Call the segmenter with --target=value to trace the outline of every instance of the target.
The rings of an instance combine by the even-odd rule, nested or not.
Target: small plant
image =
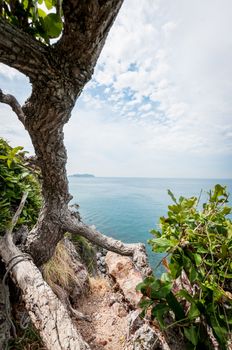
[[[24,192],[28,192],[27,199],[21,215],[18,221],[16,228],[24,224],[30,228],[35,224],[41,205],[41,200],[40,185],[34,173],[28,164],[24,154],[27,153],[22,151],[23,147],[16,147],[14,148],[10,147],[6,141],[0,138],[0,212],[0,235],[4,234],[8,225],[12,218],[12,216],[18,207]]]
[[[209,328],[222,349],[226,349],[229,335],[232,329],[232,222],[227,216],[232,210],[228,205],[228,194],[225,187],[216,185],[213,191],[209,192],[208,202],[204,204],[202,210],[198,210],[199,199],[195,197],[188,198],[180,197],[178,201],[170,190],[168,192],[174,203],[168,207],[168,216],[159,218],[161,230],[152,230],[151,233],[156,237],[149,241],[154,252],[161,252],[166,254],[162,261],[167,270],[160,279],[150,276],[136,287],[144,294],[140,305],[143,309],[142,316],[145,316],[146,312],[150,309],[152,319],[156,319],[163,330],[174,326],[180,329],[190,349],[211,349],[213,344],[209,340]]]

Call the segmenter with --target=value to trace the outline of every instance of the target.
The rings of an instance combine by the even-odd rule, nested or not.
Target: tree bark
[[[10,307],[9,290],[8,286],[4,284],[3,279],[5,270],[2,261],[0,264],[0,349],[5,349],[7,346],[8,342],[10,338],[10,324],[8,319],[7,318],[7,312],[9,312]]]
[[[22,297],[25,303],[25,306],[34,325],[39,332],[44,343],[48,350],[90,350],[89,346],[84,341],[70,318],[66,308],[64,306],[44,280],[40,272],[33,262],[22,255],[22,252],[9,240],[5,237],[0,240],[0,253],[6,265],[10,262],[8,268],[10,268],[13,280],[16,282],[22,293]]]
[[[33,38],[28,34],[10,24],[0,16],[0,62],[1,62],[18,70],[27,76],[31,79],[37,79],[38,73],[39,71],[42,76],[45,72],[43,68],[48,67],[48,61],[47,56],[48,52],[48,48],[44,45],[38,41]]]

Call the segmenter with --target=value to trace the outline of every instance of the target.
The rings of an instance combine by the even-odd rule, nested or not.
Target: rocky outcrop
[[[147,320],[141,319],[140,315],[141,311],[138,304],[142,296],[142,293],[136,291],[136,287],[143,279],[141,274],[135,267],[131,259],[128,257],[121,256],[112,252],[108,252],[105,257],[105,261],[108,273],[118,285],[123,297],[127,302],[127,319],[126,342],[123,348],[125,350],[177,350],[184,349],[184,345],[182,341],[179,348],[177,336],[174,333],[170,334],[164,334],[159,328],[158,324],[151,323]],[[125,307],[125,302],[123,300],[111,303],[115,309],[115,313],[125,317],[126,312]]]
[[[130,258],[116,254],[112,252],[108,252],[105,258],[105,261],[109,275],[113,277],[116,282],[118,283],[119,287],[122,291],[126,299],[133,307],[137,307],[142,295],[140,292],[136,291],[136,286],[143,280],[142,275],[138,270],[136,270]]]

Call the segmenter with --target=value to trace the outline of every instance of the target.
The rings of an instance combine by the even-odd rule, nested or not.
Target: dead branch
[[[21,106],[17,100],[13,95],[8,94],[4,94],[0,88],[0,102],[4,103],[9,105],[16,114],[17,115],[19,120],[23,123],[23,126],[25,123],[25,116],[24,114]]]

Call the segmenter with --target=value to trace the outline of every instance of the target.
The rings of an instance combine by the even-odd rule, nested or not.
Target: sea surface
[[[207,199],[207,191],[213,188],[215,184],[226,185],[231,194],[230,201],[230,205],[232,205],[232,179],[169,179],[147,178],[113,178],[95,177],[91,178],[69,177],[70,192],[73,196],[72,203],[76,203],[80,205],[80,213],[83,221],[91,225],[95,225],[98,230],[105,234],[128,243],[139,242],[146,243],[148,252],[150,264],[155,269],[161,258],[161,255],[153,253],[146,241],[152,237],[149,231],[153,228],[158,228],[159,220],[160,216],[165,216],[167,212],[167,206],[171,204],[171,200],[167,193],[168,188],[178,197],[182,195],[187,197],[198,196],[202,189],[201,202]],[[160,267],[157,270],[157,274],[161,272]]]

